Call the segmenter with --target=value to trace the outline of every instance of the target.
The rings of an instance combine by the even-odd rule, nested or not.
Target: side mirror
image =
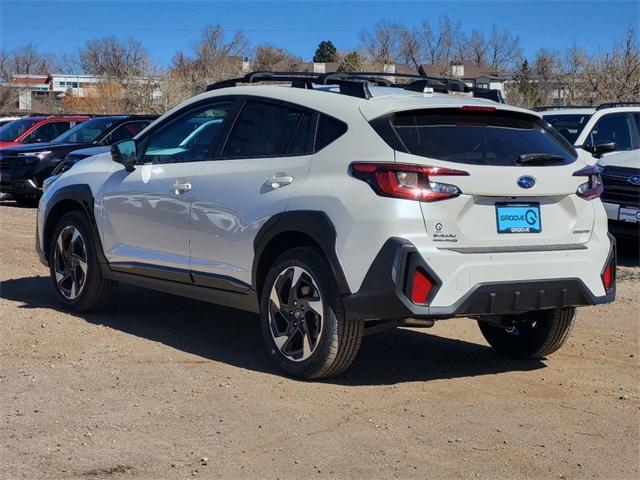
[[[592,150],[593,155],[600,158],[603,154],[611,152],[616,150],[617,146],[615,142],[600,142],[595,145]]]
[[[598,158],[602,157],[606,153],[608,153],[616,150],[617,146],[615,142],[606,141],[597,143],[593,146],[581,145],[575,148],[581,148],[591,153],[594,157]]]
[[[133,140],[123,140],[112,145],[111,150],[112,160],[123,165],[128,172],[133,171],[137,162],[137,143]]]

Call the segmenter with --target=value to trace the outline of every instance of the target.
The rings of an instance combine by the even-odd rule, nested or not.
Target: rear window
[[[496,110],[487,112],[469,111],[465,112],[458,109],[431,109],[395,113],[391,119],[391,127],[399,141],[387,141],[393,148],[399,145],[408,153],[445,161],[464,164],[507,166],[516,166],[520,157],[524,155],[539,154],[560,157],[555,164],[566,164],[574,162],[576,157],[574,149],[560,134],[549,128],[543,120],[533,116]]]
[[[592,114],[557,114],[555,115],[544,115],[543,118],[571,143],[574,144],[590,118]]]

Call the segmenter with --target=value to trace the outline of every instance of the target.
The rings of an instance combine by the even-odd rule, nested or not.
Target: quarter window
[[[226,101],[202,107],[188,113],[172,122],[167,126],[152,134],[142,160],[143,163],[172,163],[202,161],[212,159],[215,147],[223,122],[233,103],[232,101]]]
[[[340,121],[325,115],[321,115],[319,120],[318,129],[316,140],[316,151],[320,150],[339,138],[341,136],[347,131],[347,125]]]
[[[612,142],[616,142],[616,151],[630,150],[633,148],[632,137],[632,130],[631,119],[628,114],[624,113],[612,114],[604,115],[596,124],[591,131],[586,142],[586,146],[593,147],[599,143]]]
[[[309,131],[311,124],[311,115],[304,111],[284,106],[253,100],[248,100],[240,113],[222,154],[222,158],[237,158],[266,157],[288,155],[298,155],[311,153],[311,146],[309,140]]]

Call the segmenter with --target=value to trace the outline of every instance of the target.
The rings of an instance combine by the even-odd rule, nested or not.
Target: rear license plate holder
[[[540,204],[536,202],[528,203],[495,203],[496,213],[497,234],[526,233],[541,233],[541,223]]]

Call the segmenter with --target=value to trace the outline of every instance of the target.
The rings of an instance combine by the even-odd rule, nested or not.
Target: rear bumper
[[[615,286],[609,294],[597,295],[579,278],[570,277],[562,278],[510,280],[478,283],[459,296],[457,300],[449,305],[433,305],[433,299],[437,298],[439,289],[448,287],[428,265],[414,245],[404,239],[392,238],[384,244],[367,273],[359,291],[344,299],[348,318],[371,320],[387,320],[407,318],[447,318],[457,316],[472,316],[516,313],[561,307],[593,305],[611,302],[615,299]],[[411,302],[407,295],[407,285],[416,266],[420,267],[427,272],[434,282],[430,305],[418,305]],[[615,265],[615,240],[610,236],[609,253],[597,272],[598,278],[604,267],[612,257]]]

